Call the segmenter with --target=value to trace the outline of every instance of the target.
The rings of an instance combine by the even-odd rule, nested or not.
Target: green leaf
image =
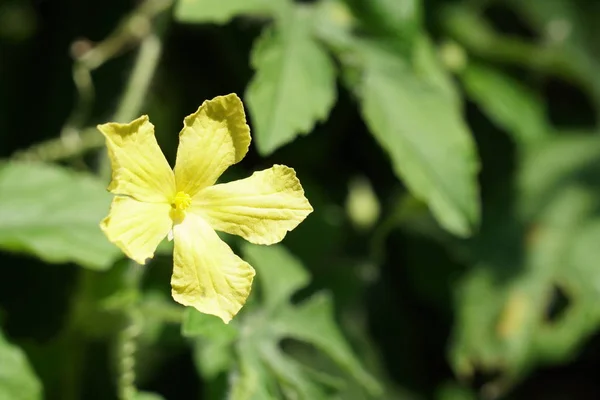
[[[163,255],[168,256],[173,254],[174,246],[174,242],[171,240],[170,242],[166,237],[164,240],[160,242],[155,252],[155,255]]]
[[[416,196],[426,201],[439,222],[448,230],[460,236],[468,236],[479,221],[479,204],[477,178],[479,164],[474,142],[454,100],[448,97],[447,92],[415,75],[406,63],[395,54],[372,43],[357,43],[356,52],[362,59],[362,77],[354,88],[360,101],[361,112],[371,132],[390,156],[396,175],[403,180]]]
[[[19,348],[9,343],[4,337],[0,330],[0,399],[23,400],[29,400],[42,399],[42,387],[39,381],[29,363],[24,352]]]
[[[499,221],[490,221],[490,227],[476,245],[474,264],[478,266],[467,274],[456,293],[458,314],[456,328],[451,348],[451,361],[456,372],[462,376],[473,376],[477,370],[499,373],[497,381],[489,384],[505,389],[520,379],[537,364],[555,363],[569,359],[600,325],[600,311],[596,305],[600,299],[600,292],[595,284],[600,277],[597,267],[600,251],[595,243],[600,239],[600,219],[597,208],[598,192],[594,184],[589,181],[592,171],[597,175],[597,165],[593,163],[558,162],[556,168],[544,170],[549,154],[560,155],[557,147],[552,152],[541,156],[537,152],[528,154],[525,173],[528,177],[534,169],[539,174],[550,173],[542,191],[538,186],[524,196],[531,201],[533,195],[547,197],[545,203],[536,199],[537,209],[516,215],[505,216]],[[565,306],[552,314],[553,304],[563,295]],[[571,148],[563,146],[564,156],[578,157],[569,155]],[[570,143],[558,139],[558,143]],[[550,186],[558,189],[549,191]]]
[[[596,25],[590,22],[589,17],[593,18],[597,9],[593,1],[579,4],[568,0],[532,0],[525,2],[517,0],[508,0],[511,5],[532,28],[540,34],[544,34],[548,41],[547,45],[566,48],[574,62],[586,64],[588,68],[582,69],[591,72],[597,69],[598,62],[594,54],[596,42],[594,38],[598,31]],[[590,76],[590,78],[598,82],[599,78]],[[595,85],[596,91],[599,86]]]
[[[135,400],[164,400],[164,397],[158,394],[149,392],[137,392],[135,396]]]
[[[355,25],[356,21],[348,7],[343,0],[323,0],[314,4],[315,16],[313,28],[315,35],[323,40],[329,48],[339,51],[344,48],[353,41],[352,30]]]
[[[476,395],[472,391],[465,387],[453,382],[447,382],[440,387],[436,392],[436,400],[473,400],[477,399]]]
[[[245,337],[242,346],[258,346],[258,352],[273,374],[280,374],[279,381],[286,388],[295,394],[289,397],[299,396],[303,399],[321,398],[321,390],[308,384],[312,379],[312,374],[298,367],[294,361],[284,360],[279,348],[279,342],[284,339],[295,339],[311,345],[328,356],[342,369],[372,394],[379,394],[381,389],[377,381],[368,374],[355,357],[335,323],[332,303],[329,297],[324,295],[316,295],[294,307],[289,300],[293,293],[307,283],[308,276],[299,261],[286,251],[283,246],[258,246],[249,244],[243,247],[244,258],[251,259],[257,271],[257,276],[260,281],[264,302],[268,302],[264,313],[259,314],[245,322],[244,329],[254,333]],[[286,276],[289,282],[285,283]]]
[[[421,30],[423,11],[422,0],[372,0],[368,1],[360,0],[345,0],[353,10],[353,14],[363,22],[363,30],[365,29],[382,40],[391,39],[409,52]]]
[[[336,324],[334,317],[333,303],[330,297],[324,294],[316,294],[296,307],[280,314],[276,322],[279,334],[286,337],[300,340],[313,345],[318,349],[326,354],[340,366],[353,376],[361,384],[374,394],[380,390],[379,385],[363,368],[358,360],[353,354]]]
[[[310,277],[308,273],[304,268],[299,260],[291,254],[282,246],[261,246],[245,243],[243,247],[243,253],[245,257],[252,265],[256,265],[259,272],[258,277],[261,283],[262,302],[269,310],[283,304],[297,291],[309,283]]]
[[[224,324],[221,319],[212,315],[205,314],[198,311],[193,308],[187,307],[184,312],[184,319],[182,325],[182,335],[186,337],[192,337],[203,336],[208,338],[223,337],[221,336],[231,337],[235,337],[237,333],[237,329],[234,324]]]
[[[511,374],[520,373],[540,355],[536,353],[536,341],[539,341],[544,330],[554,328],[546,326],[544,315],[549,304],[554,285],[563,281],[559,277],[566,266],[566,258],[574,237],[593,208],[593,197],[590,193],[575,187],[565,191],[551,204],[538,221],[535,240],[530,247],[521,272],[503,285],[493,287],[493,280],[489,281],[492,285],[487,292],[486,297],[500,301],[498,313],[489,309],[473,314],[465,314],[477,320],[462,321],[464,325],[482,332],[488,332],[486,339],[469,344],[475,352],[485,356],[480,362],[484,366],[490,368],[503,366]],[[482,296],[472,297],[467,300],[467,304],[483,304]],[[492,315],[488,320],[489,325],[481,324],[481,314]],[[466,290],[465,295],[471,291]]]
[[[183,327],[187,336],[195,334],[206,336],[197,336],[196,358],[200,372],[206,377],[213,377],[219,372],[230,370],[231,389],[229,399],[237,400],[292,398],[302,400],[324,400],[332,398],[329,392],[341,389],[344,382],[338,375],[342,374],[361,386],[355,386],[359,392],[366,390],[373,396],[381,395],[381,388],[377,382],[361,365],[335,324],[332,303],[328,296],[316,295],[296,306],[290,304],[290,297],[308,282],[308,276],[301,263],[281,246],[257,246],[248,244],[243,247],[244,257],[252,262],[257,272],[264,306],[248,310],[237,318],[229,325],[219,324],[221,334],[210,328],[212,322],[195,311],[189,312]],[[295,357],[290,353],[282,350],[282,341],[286,339],[294,339],[308,344],[328,356],[334,369],[330,371],[310,364],[311,357]],[[221,328],[227,327],[237,323],[239,335],[231,336]],[[236,368],[230,367],[235,360]],[[207,336],[205,331],[212,332]]]
[[[445,32],[477,57],[499,61],[503,63],[534,71],[542,75],[552,74],[579,85],[581,90],[587,91],[595,104],[600,104],[600,82],[597,72],[600,67],[596,57],[592,55],[594,51],[592,38],[598,35],[594,32],[585,32],[587,27],[596,25],[582,22],[587,18],[582,19],[575,14],[595,14],[594,2],[575,3],[569,0],[533,0],[529,1],[509,0],[528,26],[545,39],[545,46],[540,46],[534,41],[500,33],[481,13],[471,7],[455,5],[443,9],[443,15],[440,19],[443,23]],[[590,43],[585,44],[584,35]]]
[[[120,254],[119,250],[109,242],[99,228],[99,223],[108,211],[111,198],[102,182],[87,174],[73,172],[65,168],[49,164],[10,162],[0,165],[0,248],[12,251],[23,252],[37,256],[45,261],[54,263],[75,262],[90,269],[101,270],[108,269]]]
[[[335,100],[335,70],[332,61],[327,53],[312,35],[313,14],[311,9],[296,7],[282,17],[275,27],[267,29],[254,45],[251,56],[251,63],[256,72],[247,89],[246,99],[254,127],[254,136],[258,151],[263,155],[268,155],[280,147],[292,141],[297,135],[310,133],[316,122],[325,120]]]
[[[285,355],[278,347],[271,344],[262,347],[262,357],[266,365],[270,370],[271,374],[275,375],[280,382],[281,390],[284,394],[284,398],[294,399],[295,398],[315,400],[326,400],[330,398],[326,393],[325,388],[313,381],[306,373],[302,365],[293,359]]]
[[[193,308],[189,307],[184,312],[184,317],[181,330],[183,336],[195,339],[193,343],[193,358],[198,371],[207,379],[213,379],[220,373],[229,370],[234,361],[234,355],[233,346],[239,335],[236,319],[229,324],[225,324],[217,317],[210,315],[201,313]]]
[[[445,67],[439,57],[437,49],[427,36],[421,35],[415,41],[415,46],[412,61],[416,76],[417,75],[426,82],[434,86],[452,102],[455,103],[459,110],[462,105],[462,98],[457,88],[452,76]]]
[[[524,146],[536,143],[548,136],[550,129],[546,120],[542,99],[529,89],[517,81],[494,69],[481,64],[471,63],[461,75],[461,79],[469,95],[495,123],[507,131],[517,143]]]
[[[197,369],[203,377],[210,380],[215,378],[222,372],[228,371],[234,363],[235,357],[232,345],[235,338],[224,336],[203,340],[197,340],[194,344],[193,355],[193,359]]]
[[[238,370],[232,373],[231,384],[231,391],[228,400],[276,400],[280,398],[278,389],[272,375],[266,370],[256,347],[257,346],[237,346],[239,357],[239,366]]]
[[[210,23],[225,24],[235,17],[242,15],[272,15],[275,9],[283,1],[275,0],[229,0],[225,1],[215,0],[178,0],[175,9],[175,19],[180,22],[191,23]]]
[[[535,151],[525,155],[519,177],[519,188],[521,193],[520,206],[522,213],[529,217],[536,214],[559,193],[564,190],[564,186],[574,182],[588,182],[593,185],[600,184],[600,176],[597,172],[600,167],[600,139],[596,132],[581,133],[565,132],[549,141],[536,146]]]

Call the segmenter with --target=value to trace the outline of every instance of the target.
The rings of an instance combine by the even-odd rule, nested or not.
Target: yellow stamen
[[[185,217],[185,210],[190,206],[191,202],[191,197],[186,193],[180,190],[175,196],[171,204],[172,209],[170,213],[171,217],[176,224],[182,222]]]
[[[191,203],[191,197],[186,193],[182,191],[179,191],[176,195],[173,201],[172,206],[174,209],[184,211],[188,208]]]

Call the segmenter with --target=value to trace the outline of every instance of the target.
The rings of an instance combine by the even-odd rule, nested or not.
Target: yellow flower
[[[108,239],[122,249],[127,256],[141,264],[153,257],[156,247],[167,236],[174,241],[174,268],[171,282],[173,298],[181,304],[194,307],[201,312],[218,316],[226,323],[239,311],[248,297],[255,272],[253,268],[233,253],[229,246],[218,237],[216,230],[238,235],[253,243],[269,245],[279,242],[313,211],[292,168],[280,165],[255,173],[248,178],[225,184],[214,184],[220,175],[230,166],[238,162],[246,155],[251,139],[241,100],[234,93],[205,101],[195,113],[185,118],[178,149],[175,169],[171,170],[155,139],[154,127],[145,115],[127,124],[109,123],[97,126],[105,137],[112,168],[112,181],[107,189],[115,195],[108,215],[100,225]]]

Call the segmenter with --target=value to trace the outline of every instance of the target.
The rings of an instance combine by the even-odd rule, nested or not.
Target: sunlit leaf
[[[417,37],[421,27],[422,11],[422,0],[373,0],[369,1],[355,0],[346,0],[353,10],[355,15],[359,18],[363,20],[367,28],[371,31],[381,35],[388,35],[396,38],[400,40],[405,44],[411,45],[413,40]]]
[[[224,337],[234,338],[237,334],[237,329],[234,324],[225,324],[217,317],[199,312],[191,308],[186,308],[184,314],[184,318],[182,326],[182,334],[187,337],[192,337],[201,336],[209,338]]]
[[[0,166],[0,248],[32,254],[46,261],[55,263],[74,262],[89,268],[99,270],[109,268],[114,260],[119,257],[120,251],[106,240],[98,225],[108,210],[111,196],[106,192],[104,183],[87,174],[73,172],[58,166],[45,164],[8,162]]]
[[[315,3],[315,18],[313,27],[315,34],[321,38],[325,39],[327,46],[339,49],[343,48],[353,40],[352,35],[352,29],[356,22],[356,18],[353,15],[350,9],[344,0],[324,0]]]
[[[421,79],[435,87],[450,100],[454,103],[459,111],[462,104],[462,99],[454,81],[453,77],[443,64],[438,55],[437,49],[427,36],[421,35],[416,40],[412,62],[415,73]]]
[[[465,236],[470,234],[479,221],[479,203],[477,183],[479,164],[474,142],[455,102],[435,86],[420,79],[400,57],[385,49],[376,47],[374,43],[363,43],[357,47],[357,53],[363,57],[362,78],[354,88],[360,101],[361,111],[370,130],[383,148],[389,153],[396,176],[401,177],[416,196],[425,200],[436,217],[445,228],[458,235]]]
[[[175,17],[177,21],[189,23],[214,23],[223,24],[229,22],[232,18],[242,15],[270,15],[283,0],[229,0],[225,1],[215,0],[178,0],[175,9]]]
[[[38,379],[30,365],[24,352],[16,346],[8,342],[0,330],[0,399],[23,400],[35,400],[43,398],[42,387]]]
[[[251,56],[252,65],[256,72],[247,89],[246,98],[253,124],[254,139],[259,152],[264,155],[270,154],[278,148],[292,141],[297,135],[310,133],[316,122],[325,120],[335,100],[335,71],[332,61],[327,53],[312,35],[313,14],[311,9],[298,8],[287,13],[272,27],[267,29],[254,45]]]

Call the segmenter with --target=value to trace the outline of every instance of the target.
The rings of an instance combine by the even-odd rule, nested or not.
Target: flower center
[[[186,193],[180,190],[175,196],[171,204],[171,210],[170,215],[175,224],[181,223],[185,217],[185,210],[190,206],[191,202],[191,197]]]
[[[182,191],[179,191],[175,196],[171,205],[173,209],[180,211],[184,211],[190,206],[191,202],[191,197],[186,193]]]

